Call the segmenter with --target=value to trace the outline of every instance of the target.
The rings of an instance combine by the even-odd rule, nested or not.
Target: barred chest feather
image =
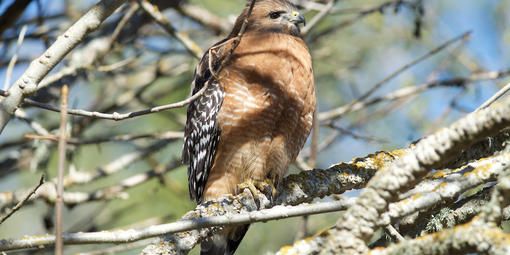
[[[224,94],[223,102],[218,114],[218,126],[221,131],[220,140],[204,193],[205,201],[226,193],[232,193],[236,185],[250,179],[255,180],[271,179],[274,183],[278,183],[303,146],[311,130],[315,105],[315,97],[311,59],[308,49],[301,39],[293,36],[273,33],[244,36],[228,64],[219,75],[219,85]]]

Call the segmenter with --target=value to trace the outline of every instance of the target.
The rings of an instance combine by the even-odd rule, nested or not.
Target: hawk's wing
[[[220,131],[217,121],[217,116],[224,98],[225,94],[212,74],[209,68],[209,51],[207,51],[195,69],[194,79],[192,83],[192,93],[193,95],[200,91],[208,82],[209,84],[203,95],[189,104],[187,111],[187,119],[185,128],[184,143],[182,154],[182,162],[188,165],[188,181],[190,198],[200,202],[214,158],[220,135]],[[217,68],[219,61],[217,56],[221,56],[221,52],[219,49],[214,58],[213,68]],[[226,40],[218,42],[215,46],[224,42]]]

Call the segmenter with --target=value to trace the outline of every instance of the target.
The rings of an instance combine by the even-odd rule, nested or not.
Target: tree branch
[[[171,35],[179,41],[191,55],[198,59],[202,58],[203,52],[197,44],[193,41],[185,34],[176,30],[173,26],[169,20],[160,12],[157,7],[153,5],[147,0],[139,0],[140,5],[146,12],[148,14],[162,27]]]
[[[352,207],[338,220],[336,228],[328,238],[324,252],[333,252],[357,254],[367,251],[366,242],[373,234],[381,216],[388,208],[388,204],[398,199],[397,194],[405,192],[413,186],[431,169],[446,161],[451,161],[451,157],[465,148],[488,135],[497,133],[503,128],[510,125],[510,98],[502,103],[468,115],[447,128],[443,128],[434,134],[421,140],[405,155],[394,162],[391,166],[381,169],[368,184],[364,191],[360,195],[356,204]]]
[[[25,97],[33,93],[39,89],[38,83],[75,47],[83,40],[88,33],[98,28],[103,21],[116,9],[125,1],[123,0],[102,0],[88,11],[87,13],[74,24],[61,36],[38,58],[33,61],[25,72],[14,84],[9,90],[9,95],[0,100],[0,134],[3,129]]]
[[[345,200],[312,204],[303,204],[296,206],[275,206],[273,208],[236,214],[229,213],[221,216],[213,216],[201,218],[194,218],[182,220],[172,223],[153,226],[141,229],[118,230],[83,233],[63,233],[64,244],[112,243],[121,243],[132,242],[152,237],[203,228],[218,226],[226,226],[258,222],[288,218],[344,210],[353,203],[354,199]],[[27,236],[21,239],[0,240],[0,249],[5,250],[11,250],[35,247],[43,245],[54,245],[56,236],[47,234],[38,236]],[[145,249],[150,251],[150,248]]]
[[[64,187],[68,187],[72,185],[88,183],[99,178],[110,175],[119,171],[136,161],[150,154],[163,148],[168,144],[170,140],[160,140],[138,151],[128,153],[120,157],[97,169],[86,171],[71,171],[68,175],[64,177]],[[0,192],[0,208],[4,207],[17,202],[19,198],[24,196],[29,191],[25,190],[20,190],[16,191]],[[54,179],[47,182],[43,185],[42,189],[50,189],[47,192],[49,198],[54,197],[55,182],[58,180]],[[70,201],[74,201],[78,198],[81,202],[84,196],[80,193],[67,193],[72,195],[64,196],[64,202],[71,203]],[[29,199],[32,200],[40,198],[38,193],[37,193]],[[42,199],[47,197],[41,196]],[[85,198],[89,196],[86,194]]]
[[[473,253],[510,254],[510,234],[504,233],[497,225],[501,222],[502,208],[510,206],[510,172],[506,166],[499,179],[498,183],[493,191],[491,201],[487,204],[479,215],[469,223],[435,233],[423,236],[421,238],[402,242],[384,249],[374,249],[369,254],[377,255],[390,254],[437,254],[446,250],[455,254],[462,253]]]
[[[44,183],[44,179],[45,175],[43,174],[40,179],[38,184],[32,188],[22,200],[18,202],[14,208],[13,208],[5,215],[0,219],[0,224],[1,224],[7,219],[11,216],[25,204],[29,199],[37,190]]]

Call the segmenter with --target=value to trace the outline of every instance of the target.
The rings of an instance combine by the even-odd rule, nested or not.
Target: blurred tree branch
[[[26,201],[28,201],[30,197],[34,194],[41,185],[43,185],[44,181],[44,174],[43,174],[40,179],[38,184],[31,189],[29,193],[21,200],[17,203],[15,207],[14,207],[5,215],[0,219],[0,224],[1,224],[18,210],[24,205]]]
[[[360,195],[355,205],[349,208],[345,214],[338,221],[336,227],[326,234],[310,241],[314,246],[313,250],[323,250],[323,252],[333,252],[359,254],[369,251],[366,243],[382,220],[385,225],[389,221],[389,217],[382,217],[383,213],[388,210],[389,203],[397,201],[398,195],[407,191],[421,180],[429,170],[451,160],[454,155],[469,147],[473,143],[489,135],[493,135],[510,124],[510,98],[503,102],[490,108],[469,114],[449,127],[442,129],[418,142],[404,155],[391,164],[381,169],[370,181]]]
[[[0,35],[2,35],[4,31],[12,26],[12,25],[18,18],[23,12],[27,6],[31,3],[32,0],[20,0],[12,2],[12,3],[4,12],[0,17]]]
[[[24,98],[40,89],[39,83],[67,54],[83,40],[88,33],[98,28],[103,21],[116,9],[125,1],[122,0],[103,0],[95,6],[86,14],[72,26],[41,56],[37,59],[31,62],[31,64],[22,76],[10,87],[8,96],[0,100],[0,133],[10,119],[16,109],[21,103]]]

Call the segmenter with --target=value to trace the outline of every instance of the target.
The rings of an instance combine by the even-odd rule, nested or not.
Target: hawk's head
[[[300,36],[300,23],[305,24],[305,19],[303,15],[298,12],[296,6],[287,0],[256,0],[256,1],[251,14],[248,20],[248,24],[246,28],[246,33],[253,32],[266,32],[290,34],[296,36]],[[237,19],[233,30],[230,35],[232,37],[237,35],[248,13],[249,6],[251,1],[248,1],[247,7],[243,11],[241,15]]]

